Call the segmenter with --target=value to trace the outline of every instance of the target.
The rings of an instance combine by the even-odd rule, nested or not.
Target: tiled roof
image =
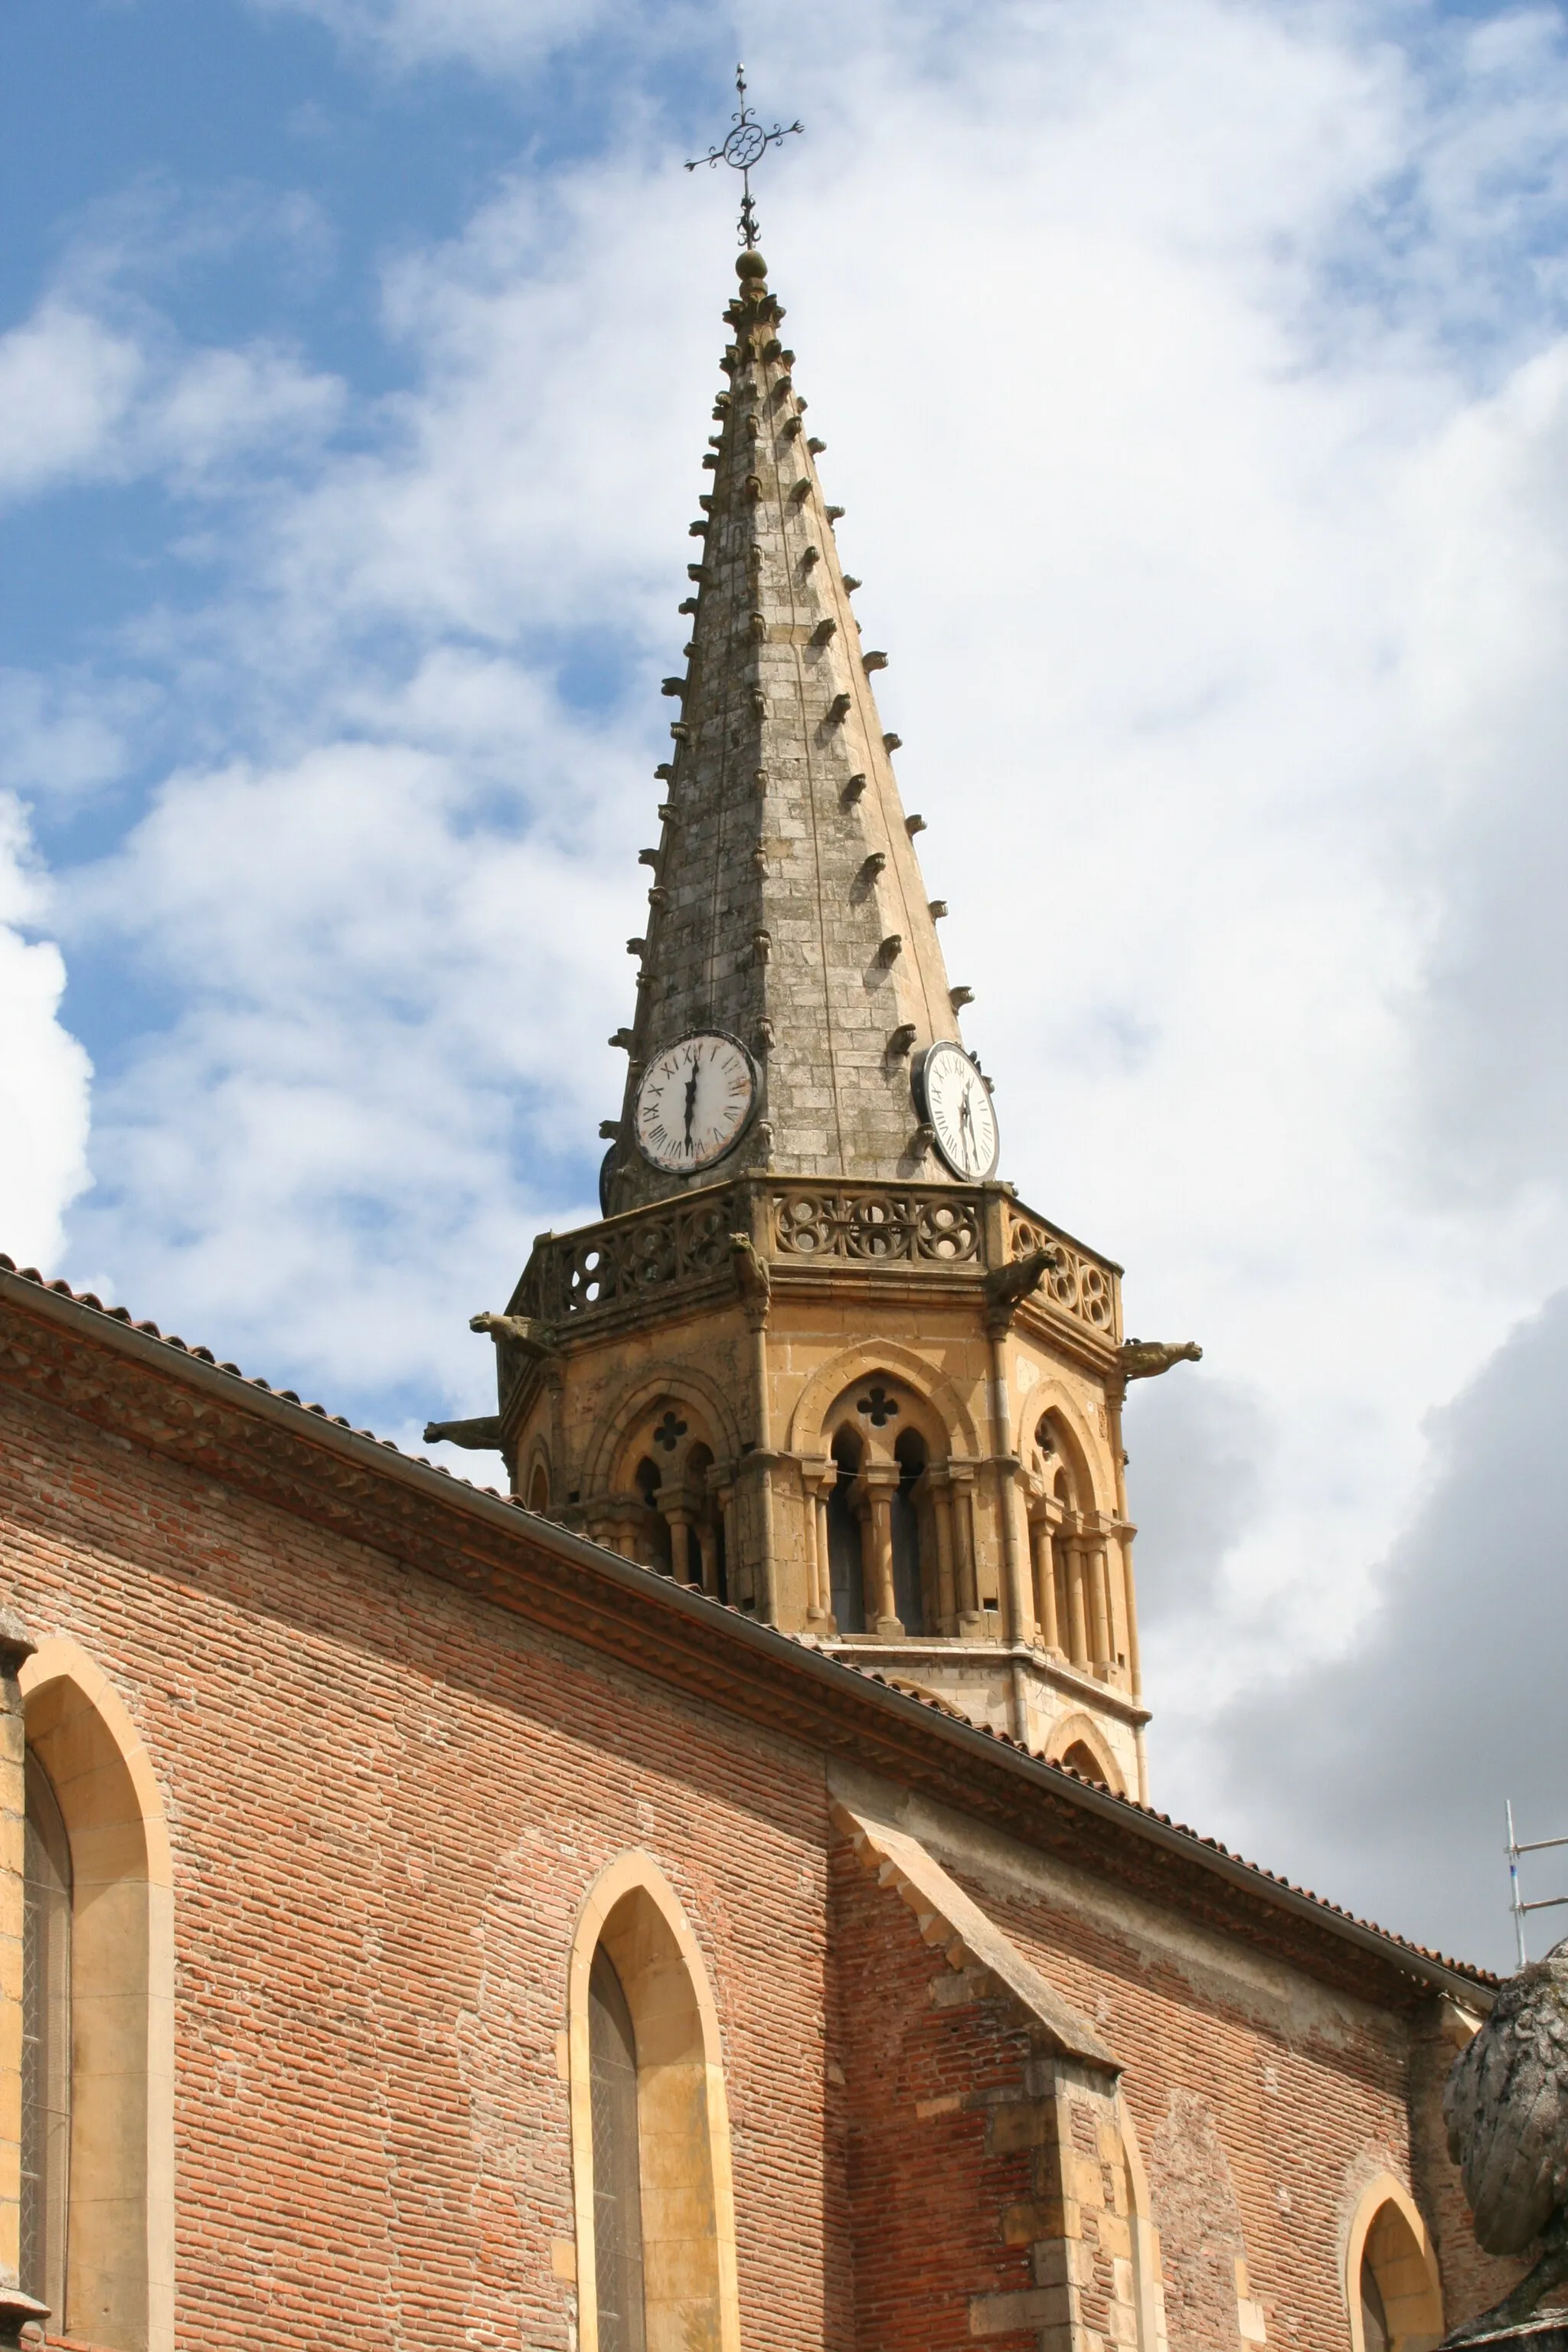
[[[1373,1937],[1398,1951],[1490,1990],[1501,1981],[1494,1973],[1420,1945],[1353,1913],[1133,1799],[1114,1793],[1059,1759],[1048,1759],[1011,1735],[963,1717],[965,1729],[1093,1794],[1099,1804],[1150,1824],[1290,1898],[1294,1905],[1306,1905],[1363,1937]],[[232,1377],[237,1381],[365,1440],[434,1474],[532,1516],[521,1498],[461,1477],[423,1455],[407,1455],[390,1439],[382,1438],[287,1389],[276,1390],[263,1378],[245,1375],[237,1364],[217,1360],[210,1349],[163,1332],[153,1320],[136,1320],[125,1307],[107,1307],[92,1292],[78,1293],[64,1280],[47,1281],[37,1267],[18,1268],[9,1256],[0,1252],[0,1271],[34,1284]],[[883,1688],[895,1696],[943,1720],[953,1717],[952,1706],[877,1669],[823,1651],[814,1639],[769,1628],[779,1638],[813,1654],[824,1664]],[[688,1597],[752,1627],[756,1621],[744,1612],[688,1587]],[[606,1553],[620,1568],[637,1567],[617,1554]],[[658,1570],[643,1570],[658,1583],[668,1582]]]

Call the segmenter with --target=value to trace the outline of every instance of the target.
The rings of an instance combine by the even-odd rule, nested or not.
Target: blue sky
[[[864,610],[933,894],[949,897],[952,976],[977,989],[966,1032],[997,1077],[1005,1172],[1029,1201],[1127,1263],[1132,1328],[1205,1342],[1205,1359],[1139,1396],[1131,1423],[1160,1801],[1418,1935],[1505,1957],[1496,1831],[1503,1794],[1568,1829],[1568,1772],[1548,1670],[1565,1633],[1553,1432],[1568,1391],[1563,773],[1568,636],[1568,27],[1563,10],[1213,0],[1013,0],[746,9],[566,0],[58,0],[0,18],[6,242],[0,261],[0,1244],[406,1442],[431,1413],[482,1411],[489,1362],[466,1318],[504,1299],[535,1231],[586,1215],[616,1070],[662,719],[732,254],[732,185],[679,167],[724,130],[738,44],[762,113],[807,121],[760,184],[763,231]]]

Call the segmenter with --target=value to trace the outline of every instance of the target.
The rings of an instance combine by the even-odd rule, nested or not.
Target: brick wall
[[[1023,2100],[1031,2046],[1012,2002],[976,1996],[977,1988],[921,1939],[913,1914],[868,1875],[847,1843],[838,1842],[833,1854],[833,1974],[837,2050],[841,2055],[858,2345],[866,2352],[952,2352],[973,2344],[971,2299],[990,2297],[997,2314],[1013,2296],[1026,2312],[1033,2285],[1028,2228],[1005,2234],[1003,2215],[1027,2208],[1035,2189],[1031,2146],[987,2132],[994,2105]],[[988,2335],[993,2352],[1019,2352],[1035,2342],[1039,2322],[1026,2320],[1018,2328]]]
[[[1184,1960],[1165,1937],[1142,1939],[1072,1905],[973,1881],[969,1889],[1048,1979],[1091,2020],[1126,2067],[1121,2089],[1138,2133],[1161,2244],[1170,2352],[1237,2352],[1239,2298],[1260,2304],[1269,2342],[1328,2352],[1350,2343],[1340,2268],[1351,2213],[1365,2183],[1385,2166],[1409,2185],[1408,2024],[1240,1955],[1230,1977],[1191,1941]],[[1238,2299],[1236,2261],[1246,2264]]]
[[[998,2352],[1037,2342],[1051,2323],[1038,2129],[1005,2118],[1040,2102],[1040,2054],[1017,2011],[946,1967],[906,1909],[843,1853],[829,1909],[826,1778],[820,1755],[531,1628],[526,1622],[0,1387],[0,1582],[34,1636],[71,1634],[109,1674],[135,1718],[163,1788],[174,1853],[178,1965],[178,2342],[183,2352],[274,2352],[280,2345],[384,2352],[451,2342],[550,2352],[572,2343],[569,2119],[556,2050],[575,1914],[598,1869],[629,1846],[647,1845],[677,1887],[710,1970],[723,2036],[732,2126],[743,2340],[755,2348],[931,2352],[984,2336]],[[1347,2341],[1338,2265],[1348,2212],[1371,2168],[1408,2173],[1408,2021],[1363,2007],[1150,1907],[1137,1918],[1088,1876],[1053,1894],[1060,1866],[1013,1848],[1009,1874],[939,1857],[1121,2057],[1164,2245],[1172,2352],[1237,2352],[1244,2258],[1272,2341],[1323,2351]],[[1076,2283],[1109,2291],[1123,2233],[1108,2190]],[[1446,2250],[1452,2293],[1488,2300],[1487,2271]],[[1073,2158],[1088,2175],[1108,2165],[1098,2140]],[[1463,2218],[1441,2208],[1446,2248]]]
[[[571,2288],[552,2269],[552,2243],[573,2237],[566,2094],[556,2066],[568,1952],[579,1901],[601,1865],[632,1844],[650,1847],[678,1888],[719,1990],[733,2127],[743,2335],[750,2345],[816,2346],[824,2341],[823,2079],[826,1824],[820,1769],[809,1756],[537,1635],[521,1621],[0,1391],[5,1482],[0,1578],[34,1636],[71,1634],[106,1668],[135,1717],[163,1790],[174,1853],[177,1950],[178,2340],[183,2352],[570,2343]]]

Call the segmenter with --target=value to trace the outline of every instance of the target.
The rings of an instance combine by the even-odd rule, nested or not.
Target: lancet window
[[[74,1642],[50,1637],[20,1669],[26,1742],[23,1874],[20,2285],[49,2308],[51,2335],[89,2341],[107,2352],[169,2352],[173,2343],[173,1951],[168,1844],[154,1779],[121,1701]]]
[[[646,2340],[637,2035],[620,1977],[603,1945],[593,1956],[588,1995],[592,2120],[595,2275],[599,2352],[645,2352]]]
[[[1364,2193],[1350,2231],[1347,2295],[1351,2307],[1352,2352],[1430,2352],[1443,2336],[1442,2297],[1436,2265],[1424,2223],[1404,2186],[1387,2175]]]
[[[22,2082],[21,2212],[21,2285],[59,2315],[65,2304],[70,2126],[72,1866],[68,1837],[52,1784],[38,1758],[29,1753],[26,1767]]]
[[[960,1610],[973,1607],[973,1534],[965,1493],[963,1528],[955,1526],[953,1486],[945,1433],[926,1401],[886,1378],[872,1376],[845,1391],[827,1416],[823,1438],[834,1469],[817,1492],[816,1575],[826,1568],[827,1596],[838,1633],[957,1633]]]
[[[649,1407],[623,1453],[618,1494],[595,1511],[592,1525],[626,1556],[726,1601],[729,1597],[727,1521],[731,1494],[697,1407],[664,1397]]]
[[[1114,1531],[1095,1509],[1088,1471],[1067,1429],[1052,1415],[1045,1415],[1036,1425],[1031,1469],[1030,1531],[1037,1622],[1043,1647],[1058,1652],[1081,1671],[1106,1677],[1127,1663],[1121,1639],[1119,1601],[1112,1583],[1121,1571],[1121,1553],[1113,1545]]]
[[[586,1905],[572,1969],[572,2059],[574,2170],[583,2352],[688,2352],[694,2343],[718,2352],[739,2352],[729,2139],[718,2025],[700,1951],[668,1884],[646,1853],[612,1864]]]

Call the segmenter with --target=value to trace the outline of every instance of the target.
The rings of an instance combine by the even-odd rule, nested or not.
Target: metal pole
[[[1521,1897],[1518,1869],[1519,1846],[1516,1841],[1510,1799],[1505,1804],[1510,1888],[1510,1906],[1513,1914],[1516,1935],[1518,1963],[1521,1968],[1526,1965],[1526,1953],[1523,1906]]]

